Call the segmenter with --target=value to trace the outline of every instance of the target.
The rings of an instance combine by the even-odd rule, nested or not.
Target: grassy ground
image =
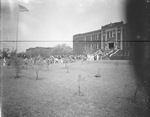
[[[140,117],[144,116],[143,109],[145,105],[145,95],[142,89],[138,92],[137,97],[137,102],[134,104],[133,99],[134,92],[136,88],[135,81],[135,76],[132,70],[132,66],[126,61],[108,61],[88,62],[81,63],[81,62],[72,63],[68,64],[69,68],[67,73],[67,71],[64,64],[56,64],[50,66],[49,70],[44,70],[40,71],[38,80],[36,80],[36,75],[34,70],[30,69],[24,69],[20,74],[20,78],[15,78],[15,68],[8,68],[4,67],[1,71],[2,77],[2,82],[1,84],[3,93],[2,94],[2,112],[4,117]],[[78,86],[79,84],[79,78],[80,76],[81,93],[79,94]],[[99,69],[101,77],[94,77],[98,73],[98,69]]]

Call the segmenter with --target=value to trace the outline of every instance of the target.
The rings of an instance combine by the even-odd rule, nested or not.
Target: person
[[[28,61],[27,57],[25,58],[24,59],[24,64],[26,69],[27,69]]]
[[[99,55],[97,53],[96,58],[96,60],[99,60]]]
[[[6,58],[4,56],[3,61],[3,66],[6,66]]]
[[[134,71],[136,74],[136,81],[142,85],[145,89],[147,94],[147,104],[145,108],[146,112],[144,113],[143,117],[150,117],[150,0],[128,0],[127,4],[126,5],[126,17],[128,25],[129,31],[129,36],[131,43],[132,41],[131,46],[132,54],[131,61],[133,65],[134,69]]]

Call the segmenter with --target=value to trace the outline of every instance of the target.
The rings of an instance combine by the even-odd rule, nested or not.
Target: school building
[[[121,22],[117,22],[108,24],[101,27],[101,29],[85,33],[79,34],[74,35],[73,38],[73,52],[75,55],[84,54],[86,50],[87,51],[91,54],[92,54],[100,50],[101,50],[104,52],[108,53],[113,50],[114,52],[110,58],[111,59],[129,59],[130,57],[130,45],[128,35],[127,23],[126,25],[122,20]]]

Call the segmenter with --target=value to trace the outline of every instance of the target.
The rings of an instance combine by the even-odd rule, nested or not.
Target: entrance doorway
[[[109,43],[109,49],[113,49],[114,47],[114,43]]]

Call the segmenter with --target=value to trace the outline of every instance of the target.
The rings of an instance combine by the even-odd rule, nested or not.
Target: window
[[[92,51],[93,48],[92,44],[91,44],[90,48]]]
[[[92,36],[90,36],[90,41],[92,41]]]
[[[99,49],[99,44],[97,42],[96,46],[97,45],[96,49]]]
[[[110,31],[110,36],[112,39],[112,31]]]
[[[111,37],[115,37],[116,36],[116,32],[117,31],[113,30],[111,35],[113,36]]]
[[[107,32],[107,38],[109,38],[109,32]]]
[[[86,41],[90,41],[90,36],[86,36]]]
[[[92,41],[94,41],[98,40],[98,35],[92,35]]]
[[[97,49],[100,49],[101,45],[101,43],[99,43],[99,48]]]
[[[95,38],[93,34],[92,37],[92,41],[95,41]]]
[[[105,42],[105,35],[103,35],[103,39]]]
[[[97,49],[97,44],[95,44],[95,49]]]
[[[103,31],[103,34],[105,34],[105,31]]]
[[[99,34],[99,41],[101,38],[101,34]]]
[[[124,54],[125,56],[129,56],[130,54],[130,52],[129,51],[125,51]]]
[[[117,45],[119,46],[116,48],[120,49],[120,42],[119,41]]]
[[[121,33],[119,31],[117,36],[118,38],[119,41],[121,38]]]
[[[86,42],[86,37],[84,37],[84,41]]]
[[[93,48],[95,49],[96,48],[94,43]]]
[[[113,31],[108,31],[107,34],[107,38],[111,38],[116,36],[115,33],[114,29]]]
[[[97,40],[97,35],[95,35],[95,40]]]

